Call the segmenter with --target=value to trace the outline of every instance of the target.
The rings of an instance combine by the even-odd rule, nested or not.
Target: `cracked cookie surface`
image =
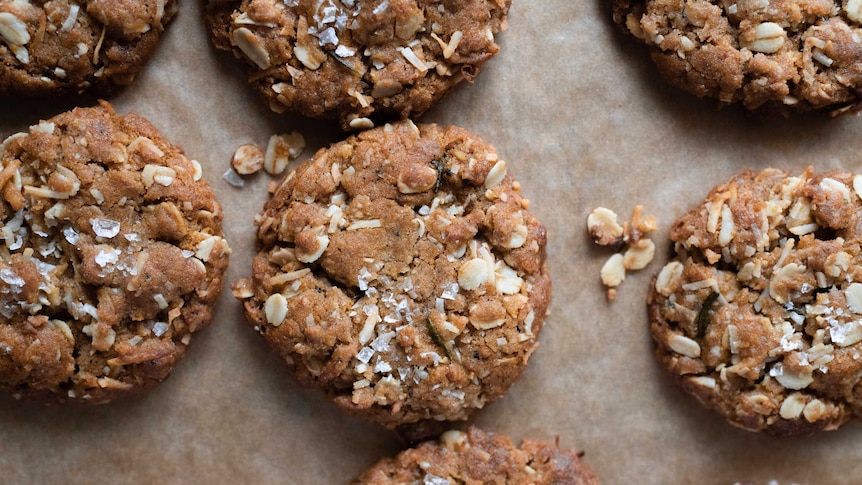
[[[383,120],[417,117],[454,86],[464,80],[472,81],[479,73],[484,63],[500,51],[494,36],[505,29],[510,0],[229,0],[210,0],[208,8],[208,20],[216,48],[231,51],[248,66],[250,82],[276,112],[291,110],[308,117],[340,120],[343,129],[366,129]]]
[[[414,124],[406,121],[366,131],[321,151],[286,177],[256,220],[261,248],[253,263],[252,278],[234,284],[234,295],[243,300],[248,321],[284,359],[300,383],[324,389],[338,406],[415,437],[432,433],[439,422],[465,419],[474,411],[501,396],[521,372],[535,348],[551,294],[545,253],[546,237],[544,228],[526,208],[530,205],[492,147],[461,128]]]
[[[152,387],[167,377],[184,353],[193,333],[209,325],[228,262],[229,247],[221,235],[222,210],[201,175],[200,164],[187,158],[142,117],[132,114],[117,116],[106,102],[99,107],[78,109],[54,117],[6,139],[0,147],[0,316],[0,386],[18,397],[49,401],[71,400],[105,402],[122,395]]]
[[[707,406],[719,411],[735,426],[780,436],[806,435],[822,429],[836,429],[850,419],[862,417],[862,243],[862,176],[838,171],[816,174],[810,169],[798,176],[769,168],[761,172],[745,171],[713,189],[702,204],[678,219],[671,231],[677,256],[655,276],[648,301],[652,334],[660,363],[682,387]]]
[[[177,8],[174,0],[150,0],[139,2],[124,0],[53,0],[49,1],[3,0],[0,4],[0,95],[20,95],[31,96],[77,94],[90,90],[105,94],[117,87],[131,84],[153,53],[159,37]]]
[[[778,0],[613,0],[614,20],[626,31],[647,45],[653,60],[662,74],[670,83],[699,97],[712,97],[723,103],[740,103],[747,108],[773,112],[827,110],[835,113],[859,111],[862,82],[862,4],[859,0],[818,0],[807,2]]]
[[[471,426],[466,432],[448,431],[437,441],[428,441],[400,453],[394,458],[382,459],[351,483],[355,485],[379,485],[417,483],[440,485],[468,483],[502,483],[516,485],[598,485],[599,481],[587,466],[582,462],[578,453],[536,440],[527,439],[517,448],[507,436],[486,432]]]

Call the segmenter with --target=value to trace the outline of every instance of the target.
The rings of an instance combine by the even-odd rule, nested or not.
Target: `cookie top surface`
[[[0,301],[0,386],[19,396],[45,400],[76,400],[103,402],[126,393],[151,387],[165,378],[184,353],[192,333],[208,326],[222,284],[229,248],[221,236],[221,209],[200,173],[200,164],[187,158],[143,118],[133,114],[118,117],[106,102],[100,107],[71,110],[5,140],[0,150]]]
[[[652,57],[665,78],[672,84],[700,97],[713,97],[724,103],[742,103],[746,108],[780,112],[799,110],[859,111],[860,106],[859,88],[862,84],[862,30],[862,6],[855,1],[819,0],[804,2],[773,0],[708,1],[704,0],[614,0],[614,19],[628,32],[649,46]]]
[[[256,220],[261,250],[254,260],[252,279],[234,284],[234,295],[244,300],[248,320],[285,359],[299,382],[323,388],[338,405],[392,428],[405,424],[406,433],[426,434],[421,425],[450,420],[461,420],[501,395],[518,376],[535,348],[550,298],[545,229],[527,209],[528,202],[492,147],[463,129],[403,122],[369,130],[322,150],[286,177]]]
[[[806,435],[820,429],[835,429],[852,417],[862,416],[862,264],[860,229],[862,225],[862,176],[837,171],[815,175],[810,169],[797,177],[773,168],[758,173],[747,170],[713,189],[703,203],[680,218],[671,229],[671,238],[676,244],[676,257],[657,274],[649,298],[651,328],[659,360],[681,386],[709,407],[717,409],[734,425],[779,436]]]
[[[117,86],[129,85],[154,52],[158,38],[177,8],[174,0],[156,0],[140,2],[125,0],[88,0],[80,1],[62,0],[46,1],[4,0],[0,2],[0,95],[47,95],[76,94],[92,89],[105,93]]]
[[[506,26],[506,16],[511,0],[289,0],[209,0],[208,17],[215,44],[220,49],[233,51],[249,67],[249,80],[276,112],[291,110],[308,117],[338,119],[344,129],[364,129],[381,120],[417,117],[452,87],[465,79],[472,81],[479,73],[484,62],[500,51],[493,37]]]
[[[450,485],[469,483],[502,483],[514,485],[551,485],[599,485],[599,481],[587,466],[581,461],[578,453],[550,444],[530,439],[524,440],[520,448],[515,446],[509,438],[503,435],[485,432],[471,426],[467,432],[448,431],[442,435],[439,441],[428,441],[398,454],[394,459],[388,458],[381,460],[351,483],[355,485],[415,484]]]

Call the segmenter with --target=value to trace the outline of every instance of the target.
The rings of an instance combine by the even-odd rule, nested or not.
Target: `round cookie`
[[[713,189],[703,203],[677,220],[670,233],[677,255],[655,277],[648,300],[652,336],[656,343],[658,360],[682,387],[708,407],[718,410],[730,423],[743,428],[779,436],[807,435],[821,429],[834,430],[850,419],[862,417],[862,255],[860,233],[862,226],[862,176],[839,171],[816,174],[810,169],[796,177],[775,168],[759,172],[745,171]]]
[[[415,438],[438,432],[442,421],[464,420],[474,411],[501,396],[521,372],[536,348],[551,292],[546,259],[546,230],[527,209],[529,204],[493,148],[462,128],[415,125],[409,120],[360,133],[319,152],[286,177],[255,220],[261,249],[253,262],[252,278],[234,284],[234,296],[243,300],[248,321],[286,361],[292,373],[302,384],[322,388],[339,406]]]
[[[6,139],[0,146],[0,358],[0,386],[15,396],[47,401],[71,400],[101,402],[151,387],[165,379],[184,354],[192,333],[209,326],[228,262],[229,249],[221,230],[222,210],[201,175],[200,164],[183,156],[181,149],[169,143],[147,120],[133,114],[118,117],[104,101],[101,106],[69,111]]]
[[[0,95],[58,95],[72,93],[76,94],[92,89],[105,93],[118,86],[129,85],[154,52],[158,38],[177,8],[173,0],[138,2],[123,0],[94,0],[78,1],[62,0],[31,2],[24,0],[0,1]]]
[[[830,110],[834,114],[846,111],[859,112],[862,83],[862,7],[853,1],[817,0],[809,2],[754,0],[613,0],[614,19],[626,31],[647,45],[653,60],[664,77],[672,84],[699,97],[713,97],[723,104],[740,103],[749,109],[779,112],[821,110]]]
[[[498,434],[484,432],[471,426],[467,432],[448,431],[441,436],[439,442],[429,441],[400,453],[394,458],[383,458],[350,484],[355,485],[380,485],[414,483],[441,485],[461,483],[503,483],[513,485],[599,485],[599,481],[591,471],[580,459],[582,454],[550,444],[530,439],[524,440],[520,448],[516,447],[508,437]]]
[[[365,129],[382,120],[417,117],[461,80],[473,81],[486,61],[500,50],[493,37],[506,27],[506,17],[511,0],[233,0],[209,0],[208,19],[216,48],[231,51],[248,66],[250,83],[262,94],[274,112],[290,110],[312,118],[338,119],[344,129]]]

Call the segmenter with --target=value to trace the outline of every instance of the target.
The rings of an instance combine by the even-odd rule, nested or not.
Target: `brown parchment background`
[[[810,116],[756,121],[735,109],[716,110],[713,104],[678,93],[660,81],[645,51],[617,33],[605,0],[514,0],[499,56],[488,63],[475,84],[461,86],[421,121],[462,125],[494,144],[533,202],[532,208],[548,228],[554,297],[539,348],[524,374],[504,398],[474,416],[474,424],[514,437],[553,440],[586,452],[585,460],[607,484],[729,484],[746,479],[828,485],[862,483],[862,427],[857,423],[804,440],[779,440],[736,429],[671,386],[654,361],[644,302],[650,277],[668,258],[667,228],[678,215],[700,201],[709,188],[742,169],[774,166],[800,171],[809,164],[860,171],[862,118]],[[189,353],[166,382],[148,395],[99,407],[43,407],[0,396],[0,483],[207,483],[282,483],[315,484],[345,483],[382,456],[395,454],[402,444],[386,430],[344,414],[316,391],[300,388],[286,376],[282,363],[249,328],[226,286],[212,327],[194,337]],[[220,179],[236,146],[245,143],[265,144],[270,134],[300,129],[310,144],[303,156],[344,137],[333,124],[275,115],[247,88],[238,61],[213,49],[205,32],[200,1],[181,0],[178,16],[168,29],[152,62],[134,85],[110,99],[119,113],[135,111],[145,116],[204,167],[205,175],[225,208],[225,231],[232,248],[229,282],[247,275],[254,250],[252,218],[266,199],[267,174],[254,176],[239,190]],[[584,228],[588,212],[601,204],[627,217],[637,203],[659,219],[657,259],[645,270],[628,275],[615,302],[607,303],[597,274],[609,252],[591,246]],[[93,98],[38,103],[0,98],[0,138],[77,105],[90,105]]]

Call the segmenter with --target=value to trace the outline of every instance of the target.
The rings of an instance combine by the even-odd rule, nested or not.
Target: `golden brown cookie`
[[[471,426],[467,432],[448,431],[441,436],[439,441],[429,441],[400,453],[394,458],[383,458],[351,483],[355,485],[388,485],[414,483],[433,485],[477,484],[484,483],[519,485],[599,485],[599,480],[581,460],[582,454],[547,443],[528,439],[523,442],[520,448],[516,447],[508,437],[498,434],[485,432]]]
[[[0,5],[0,95],[54,95],[83,92],[92,89],[105,93],[117,86],[129,85],[154,52],[159,37],[176,10],[176,3],[172,0],[156,0],[141,2],[125,0],[57,0],[32,2],[25,0],[1,0]]]
[[[771,0],[613,0],[614,19],[630,34],[648,46],[653,60],[664,77],[672,84],[697,96],[715,98],[723,104],[740,103],[749,109],[783,112],[792,111],[829,110],[834,113],[859,110],[862,81],[862,3],[857,0],[817,0],[804,2]]]
[[[454,86],[464,80],[472,81],[479,73],[484,63],[500,51],[494,36],[506,28],[506,17],[511,0],[209,0],[207,17],[216,47],[231,51],[248,66],[250,82],[276,112],[293,111],[309,117],[339,120],[345,130],[368,128],[383,120],[417,117]]]
[[[248,321],[284,359],[300,383],[321,388],[342,408],[416,437],[434,432],[436,423],[463,419],[503,394],[521,372],[535,348],[550,298],[550,281],[547,268],[545,229],[527,209],[529,204],[493,148],[464,129],[400,122],[364,132],[320,151],[287,176],[255,221],[261,248],[253,263],[252,278],[234,284],[234,295],[243,300]]]
[[[862,176],[840,171],[816,174],[810,169],[797,176],[774,168],[759,172],[745,171],[713,189],[704,202],[677,220],[670,233],[677,254],[655,277],[648,300],[652,334],[660,363],[682,387],[707,406],[717,410],[736,426],[779,436],[806,435],[821,429],[834,430],[850,419],[862,417],[862,232]]]
[[[229,247],[221,235],[222,210],[202,176],[200,164],[185,157],[181,149],[169,143],[149,122],[135,114],[117,116],[106,102],[99,107],[72,110],[31,127],[29,132],[10,136],[0,146],[0,322],[0,386],[17,396],[49,401],[74,400],[100,402],[150,387],[165,379],[183,355],[193,333],[209,325],[228,262]]]

